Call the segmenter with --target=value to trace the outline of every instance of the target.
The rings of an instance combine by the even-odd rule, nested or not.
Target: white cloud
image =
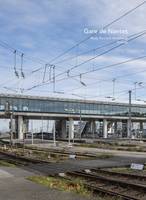
[[[121,0],[91,0],[81,0],[69,1],[65,0],[59,1],[56,0],[52,1],[45,0],[41,1],[17,0],[6,0],[4,1],[0,0],[0,17],[8,23],[2,26],[6,33],[1,37],[7,37],[7,34],[14,36],[10,40],[16,47],[18,46],[28,50],[29,53],[25,52],[28,56],[30,53],[32,57],[42,58],[45,60],[49,60],[61,50],[64,50],[65,45],[69,47],[75,44],[74,38],[74,30],[86,26],[103,26],[132,8],[142,2],[139,0],[129,0],[125,1]],[[124,74],[132,72],[137,72],[145,69],[145,61],[140,60],[128,64],[99,71],[83,76],[83,80],[90,85],[94,80],[102,80],[111,79],[107,82],[106,80],[102,86],[105,93],[111,90],[112,82],[111,82],[112,78],[121,74]],[[100,67],[135,57],[145,53],[145,48],[144,50],[136,44],[134,48],[125,45],[123,49],[118,51],[114,51],[109,54],[100,57],[89,63],[78,68],[71,73],[74,74],[78,74],[94,67]],[[112,26],[114,28],[126,28],[130,34],[132,34],[140,31],[146,29],[146,21],[145,23],[146,14],[145,10],[146,6],[143,6],[135,11]],[[27,88],[39,83],[42,79],[43,70],[40,75],[39,73],[32,76],[28,76],[26,71],[26,79],[20,81],[21,87]],[[57,90],[69,91],[73,88],[81,86],[79,81],[68,80],[57,83]],[[3,74],[9,78],[12,76],[15,79],[13,83],[11,81],[10,86],[18,88],[17,81],[14,75],[13,68],[6,70],[0,75],[3,82]],[[100,85],[96,85],[96,87],[92,86],[88,88],[82,88],[78,90],[78,94],[82,93],[82,92],[89,95],[94,93],[98,93]],[[2,59],[4,59],[2,64],[6,64],[13,65],[13,57],[8,57],[3,54]],[[76,60],[61,64],[62,70],[63,70],[75,65]],[[37,67],[35,64],[30,61],[26,61],[24,66],[27,70]],[[52,91],[52,84],[38,89],[42,95],[47,93],[43,92],[44,87],[46,91]],[[78,63],[80,63],[92,57],[94,55],[86,55],[79,58]],[[137,75],[134,79],[145,80],[145,73]],[[71,25],[78,24],[70,30],[64,29],[64,25],[69,24]],[[125,88],[129,89],[129,84],[123,84],[119,83],[119,89]],[[52,39],[51,34],[55,35],[57,31],[58,29],[62,35],[57,36]],[[86,50],[93,47],[90,43],[83,46]],[[17,64],[20,68],[20,59]],[[146,41],[143,37],[140,41]],[[61,38],[65,35],[65,40]],[[99,45],[98,41],[94,45]],[[38,93],[35,89],[33,93]],[[69,32],[73,32],[72,36]],[[71,55],[75,54],[71,51]]]

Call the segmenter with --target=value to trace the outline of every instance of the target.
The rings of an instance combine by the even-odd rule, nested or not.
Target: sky
[[[127,60],[146,55],[146,34],[129,42],[126,42],[132,35],[137,34],[146,30],[146,3],[128,15],[117,21],[103,31],[103,27],[108,24],[139,4],[143,2],[142,0],[76,0],[72,1],[66,0],[6,0],[4,1],[0,0],[0,79],[0,93],[6,93],[27,94],[32,95],[49,96],[90,99],[108,101],[115,99],[115,101],[128,101],[128,90],[132,90],[132,97],[133,101],[142,99],[141,104],[146,98],[145,91],[146,83],[145,79],[146,71],[145,58],[141,59],[125,64],[101,69],[106,66]],[[55,65],[55,93],[53,89],[53,72],[50,76],[50,71],[49,64]],[[120,38],[123,45],[107,53],[93,59],[92,58],[120,44]],[[16,50],[16,71],[18,72],[19,78],[15,76],[14,63],[14,50]],[[53,59],[75,45],[77,46],[70,51],[57,59]],[[21,77],[21,56],[23,52],[23,71],[25,78]],[[90,32],[100,30],[100,33],[92,36]],[[107,46],[97,49],[97,48],[115,41],[113,45]],[[82,75],[82,73],[97,69],[99,70]],[[91,37],[80,45],[76,45],[85,39]],[[44,75],[45,65],[48,64],[46,70],[45,77]],[[76,66],[74,70],[67,71],[74,66]],[[91,62],[85,62],[91,58]],[[135,93],[135,85],[137,89]]]
[[[142,0],[70,0],[4,0],[0,0],[0,93],[7,93],[43,96],[47,96],[84,99],[90,99],[106,101],[128,102],[128,91],[132,89],[132,103],[144,103],[146,100],[145,88],[146,90],[146,58],[141,59],[119,65],[109,66],[110,65],[123,62],[138,57],[146,56],[146,35],[144,34],[130,41],[128,40],[146,31],[146,3],[107,28],[103,29],[105,26],[121,16],[125,13],[143,2]],[[55,66],[55,84],[53,84],[53,71],[51,66]],[[15,71],[20,76],[17,78]],[[93,35],[91,33],[100,31]],[[115,49],[119,44],[123,44]],[[23,79],[21,71],[25,77]],[[23,60],[22,71],[21,64]],[[46,74],[44,72],[46,65]],[[66,51],[71,48],[67,53]]]
[[[62,97],[90,99],[108,101],[115,99],[115,101],[128,101],[128,90],[132,90],[132,97],[133,101],[142,99],[141,104],[146,99],[145,90],[146,84],[145,77],[146,73],[145,64],[145,58],[141,59],[125,64],[101,69],[106,66],[127,60],[146,55],[146,34],[129,42],[126,42],[132,35],[137,34],[146,30],[146,3],[128,15],[117,21],[103,31],[103,27],[119,17],[142,2],[141,0],[76,0],[72,1],[66,0],[6,0],[4,1],[0,0],[0,80],[0,89],[1,93],[10,93]],[[55,65],[55,91],[53,88],[53,73],[50,73],[49,63]],[[119,39],[124,44],[119,47],[100,56],[97,56],[119,44]],[[14,63],[14,50],[16,50],[16,68],[19,78],[15,76]],[[25,78],[21,77],[21,56],[23,52],[23,71]],[[53,59],[69,49],[76,44],[72,50],[57,59]],[[114,44],[97,49],[97,48],[115,41]],[[92,36],[91,32],[100,30],[100,33]],[[85,39],[91,37],[80,45],[76,45]],[[98,70],[91,73],[85,73],[93,69]],[[44,71],[47,63],[46,72],[44,77]],[[75,69],[68,71],[69,69],[75,67]],[[135,85],[137,89],[135,93]],[[85,62],[90,59],[90,62]],[[96,56],[95,59],[91,59]]]

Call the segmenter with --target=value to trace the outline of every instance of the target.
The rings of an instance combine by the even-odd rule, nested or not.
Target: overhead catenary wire
[[[121,62],[111,65],[109,65],[106,67],[105,68],[116,66],[124,64],[137,60],[141,59],[146,58],[146,54],[145,56],[138,57],[133,59],[130,59],[126,61]],[[141,73],[146,72],[146,70],[141,70],[141,71],[129,73],[124,75],[120,75],[115,77],[115,78],[117,82],[117,79],[123,78],[129,76],[135,75]],[[88,86],[91,85],[98,84],[96,83],[107,81],[112,81],[113,79],[114,78],[110,79],[104,79],[96,81],[92,83],[88,84]],[[73,91],[81,88],[82,86],[75,88],[70,91]],[[96,71],[97,70],[93,70],[92,72]]]
[[[100,29],[97,31],[98,32],[91,35],[83,40],[79,42],[70,48],[68,49],[64,52],[55,57],[48,62],[48,63],[52,63],[54,64],[53,60],[54,61],[66,54],[76,47],[88,40],[95,35],[99,33],[101,29]],[[116,22],[120,20],[134,11],[145,4],[146,2],[146,1],[143,1],[143,2],[139,4],[135,7],[124,13],[124,14],[117,18],[112,21],[106,25],[102,27],[102,29],[106,29],[107,28]],[[37,70],[43,69],[41,68],[43,67],[36,69]]]
[[[123,45],[127,43],[127,41],[123,41],[123,39],[118,39],[120,40],[117,40],[113,42],[107,44],[96,48],[98,49],[99,47],[99,49],[109,46],[113,44],[115,44],[122,41],[123,43],[115,47],[104,52],[101,52],[103,53],[92,57],[90,61],[90,59],[89,59],[82,63],[78,64],[77,63],[77,58],[80,56],[86,53],[88,52],[85,52],[83,54],[77,55],[73,58],[76,58],[76,65],[71,68],[64,71],[58,74],[57,73],[57,77],[63,75],[63,74],[67,74],[68,77],[70,75],[70,71],[73,69],[78,67],[91,61],[92,60],[94,60],[94,59],[103,55]],[[130,41],[131,41],[145,34],[146,32],[144,29],[143,31],[141,31],[137,33],[131,34],[133,35],[128,36],[129,40]],[[32,73],[36,73],[36,72],[41,70],[43,68],[41,67],[39,68],[38,68],[34,70],[32,70]],[[95,48],[88,51],[89,52],[94,51],[95,51]],[[51,72],[51,68],[50,66],[50,70]],[[48,65],[52,66],[51,64]],[[51,80],[50,77],[49,80]],[[50,71],[49,73],[51,74]],[[72,78],[71,76],[70,78]],[[136,37],[133,37],[134,36]],[[132,37],[134,38],[131,38]]]
[[[106,29],[107,28],[116,22],[120,20],[128,15],[137,9],[142,6],[146,3],[146,1],[143,1],[143,2],[139,4],[135,7],[126,12],[119,17],[110,22],[106,25],[102,27],[102,28],[97,31],[97,33],[94,33],[92,34],[88,37],[82,40],[73,46],[57,56],[51,59],[48,63],[55,64],[54,61],[61,57],[65,55],[73,49],[80,45],[81,44],[88,40],[92,37],[100,32],[100,30]],[[39,68],[35,70],[37,70],[37,71],[42,69],[42,67]],[[66,72],[67,71],[63,72],[66,73]]]
[[[125,60],[121,62],[115,63],[110,65],[104,66],[100,68],[90,70],[86,72],[82,73],[83,75],[89,73],[90,73],[103,69],[111,67],[113,67],[124,64],[132,62],[136,60],[140,60],[141,59],[146,58],[146,55],[142,55],[144,56],[140,56],[135,58]],[[45,85],[51,84],[53,82],[47,82],[47,83],[35,85],[27,89],[27,90],[31,90],[38,87]],[[66,80],[70,78],[70,76],[68,77],[62,78],[58,80],[55,81],[58,82]],[[81,75],[75,75],[71,77],[77,77]],[[145,70],[141,71],[141,73],[144,71],[146,71],[146,70]],[[135,74],[138,72],[133,73]],[[120,78],[122,76],[121,74]]]
[[[18,56],[22,56],[20,55],[24,54],[24,52],[20,50],[19,50],[16,48],[11,46],[5,42],[4,42],[0,40],[0,46],[1,46],[6,49],[10,51],[10,52],[14,52],[16,49],[16,53]],[[42,65],[45,63],[47,62],[41,59],[37,58],[36,58],[26,55],[26,52],[25,54],[25,58],[32,61],[33,62],[38,63]]]
[[[142,4],[144,4],[146,2],[144,1]],[[140,6],[139,4],[138,8]],[[78,76],[79,76],[79,75],[78,74]],[[56,78],[56,77],[55,76],[55,78]],[[71,78],[72,78],[72,77],[71,76]]]
[[[133,34],[127,38],[130,38],[126,43],[124,42],[107,50],[99,54],[98,54],[95,56],[89,59],[88,59],[85,61],[66,70],[65,71],[58,74],[55,76],[57,77],[67,73],[70,73],[70,71],[79,67],[85,64],[86,64],[91,61],[99,57],[101,57],[101,56],[106,54],[114,50],[115,49],[116,49],[122,46],[127,44],[127,43],[132,41],[146,34],[146,33],[145,29],[144,31],[140,31],[139,33],[135,34]],[[136,35],[135,37],[131,38],[131,36],[134,36],[132,35]],[[71,75],[70,77],[72,77]]]
[[[26,78],[25,77],[23,70],[23,60],[24,54],[22,52],[21,57],[21,74],[22,78]]]
[[[106,93],[102,95],[97,95],[99,96],[95,95],[97,96],[87,95],[83,96],[83,95],[80,94],[80,95],[73,93],[59,92],[56,91],[55,93],[58,94],[68,94],[69,95],[81,97],[86,97],[84,96],[88,97],[103,97],[107,95],[110,95],[112,93],[110,92],[111,93]],[[15,92],[19,92],[17,90],[20,88],[14,88],[10,87],[12,88],[2,87],[4,88],[11,91]],[[126,88],[126,90],[122,90],[117,92],[115,92],[115,94],[119,94],[124,92],[129,90],[127,90]],[[45,90],[47,91],[43,90],[45,91],[39,90],[36,91],[43,92],[52,93],[52,91],[51,91]]]
[[[17,62],[17,56],[16,58],[17,54],[16,52],[18,51],[14,50],[13,54],[14,52],[14,73],[17,78],[19,78],[19,76],[18,72],[16,68]]]
[[[33,70],[32,73],[34,73],[40,70],[42,68],[39,68],[39,70]],[[138,33],[134,34],[128,37],[131,37],[137,34]],[[67,73],[69,74],[69,69]],[[22,72],[22,77],[24,75]],[[22,71],[22,68],[19,69]],[[50,66],[50,70],[51,72],[51,68]],[[143,32],[142,30],[141,34]],[[16,74],[18,74],[17,71]],[[49,72],[50,74],[52,73],[50,72]],[[50,80],[52,79],[50,78],[49,78]],[[23,55],[22,53],[21,56]],[[111,44],[111,43],[110,42],[110,44]],[[16,50],[16,52],[17,52],[17,51]],[[16,70],[15,69],[15,71],[16,71]]]
[[[129,37],[137,36],[135,35],[140,34],[144,32],[145,31],[140,31],[142,32],[135,33],[129,36],[125,39],[119,39],[105,44],[100,46],[98,46],[95,48],[89,49],[91,50],[86,51],[74,56],[70,56],[70,57],[59,61],[53,64],[55,64],[55,65],[65,62],[70,61],[74,59],[78,59],[76,58],[83,56],[92,52],[93,52],[93,54],[94,56],[96,51],[112,45],[115,44],[122,42],[125,42],[126,44],[126,39],[130,38],[129,39],[131,38]]]
[[[116,77],[116,81],[122,78],[129,77],[127,76],[132,76],[138,74],[146,72],[146,70],[141,70],[141,71],[129,73],[122,75],[116,76],[115,79]],[[111,81],[114,79],[112,78],[108,79],[104,79],[96,81],[92,83],[88,84],[88,87],[95,84],[107,81]],[[70,91],[74,91],[79,89],[83,87],[82,86],[68,90]],[[132,83],[133,85],[133,82]]]
[[[50,60],[49,63],[51,63],[61,57],[65,55],[73,49],[79,45],[80,45],[88,40],[95,35],[98,34],[101,29],[100,28],[97,32],[92,34],[84,39],[80,41],[76,44],[62,53]],[[143,1],[143,2],[139,4],[133,8],[129,10],[123,14],[119,17],[110,22],[104,26],[103,25],[102,30],[107,28],[116,22],[120,20],[128,15],[137,9],[142,6],[146,3],[146,1]]]
[[[44,72],[43,77],[42,83],[44,83],[46,74],[47,66],[47,64],[45,64]]]
[[[134,11],[138,8],[145,4],[146,2],[145,0],[144,2],[143,2],[139,4],[135,7],[125,13],[111,22],[104,26],[102,29],[104,29],[108,27],[114,23],[118,21],[129,14]],[[85,41],[91,38],[94,34],[90,36],[78,43],[79,44],[74,45],[74,47],[73,48],[79,45]],[[14,48],[12,47],[11,47],[5,43],[3,41],[3,45],[8,48],[12,50]],[[41,63],[42,65],[42,61],[41,59]],[[37,71],[39,70],[41,69],[37,69]],[[98,30],[97,34],[99,32]],[[20,52],[21,54],[23,53],[21,52]],[[33,73],[35,71],[34,69]]]
[[[70,76],[72,75],[66,76],[68,77],[63,79],[66,79],[71,78],[80,77],[80,75],[80,74],[84,75],[88,73],[94,72],[99,70],[103,70],[102,69],[118,65],[123,64],[123,62],[119,62],[121,63],[112,64],[107,66],[103,66],[103,67],[97,69],[95,68],[82,73],[75,75]],[[137,35],[134,37],[129,39],[126,44],[146,34],[146,31],[141,32],[143,33],[139,32],[142,34]],[[116,48],[120,47],[120,46],[125,44],[125,43],[123,44],[123,43],[119,45],[115,47],[114,47],[111,49],[101,53],[99,56],[99,53],[96,57],[98,56],[98,57],[111,51],[115,49]],[[42,84],[39,84],[32,87],[32,89],[43,85],[44,83],[44,85],[49,84],[47,83],[51,81],[49,80],[48,80]],[[64,74],[64,72],[57,74],[56,77],[60,76]],[[90,61],[89,60],[91,61],[91,59],[93,60],[93,58],[92,58],[87,60],[83,63]],[[124,63],[126,63],[131,61],[131,59],[129,60],[124,61]],[[138,57],[139,58],[134,58],[134,60],[141,59],[141,56],[140,58]],[[70,71],[70,69],[65,72],[69,73]],[[76,65],[76,66],[73,67],[75,68],[80,65]],[[133,59],[132,60],[133,62]]]
[[[122,15],[106,25],[101,29],[103,29],[107,28],[108,27],[118,21],[124,17],[128,15],[137,9],[142,6],[146,3],[146,1],[143,1],[143,2],[139,4],[135,7],[126,12]],[[91,37],[95,34],[91,35],[78,43],[71,48],[70,49],[72,49],[76,47],[76,46],[81,44],[91,38]],[[4,42],[2,42],[4,47],[7,48],[9,48],[12,52],[12,50],[16,50],[14,48]],[[38,58],[37,61],[37,62],[41,63],[39,64],[46,63],[46,61],[45,61],[41,59],[40,58],[38,62]],[[28,59],[32,59],[31,60],[36,62],[36,59],[33,58],[33,59],[27,56]],[[18,50],[17,49],[17,53],[23,54],[22,53],[22,52]],[[69,48],[66,52],[62,53],[64,54],[65,53],[66,55],[67,51],[70,51]],[[100,30],[100,29],[99,29],[96,34],[98,34]],[[55,58],[53,58],[51,61],[57,59]],[[62,56],[60,55],[58,56],[57,57],[57,58],[60,57]],[[38,70],[42,69],[42,67],[39,69],[37,69],[38,72]],[[35,72],[35,70],[32,71]]]
[[[58,92],[60,93],[56,92],[57,95],[57,93],[60,94],[66,94],[74,96],[78,96],[78,97],[86,99],[84,98],[94,98],[101,97],[105,98],[106,95],[111,95],[112,92],[103,94],[101,95],[95,95],[97,96],[93,95],[95,96],[91,95],[81,95],[80,93],[80,95],[72,93]],[[129,90],[127,89],[123,89],[125,90],[121,90],[117,92],[115,92],[115,94],[119,94],[128,93]],[[17,92],[17,88],[8,88],[4,87],[4,88],[13,92]],[[143,86],[138,88],[136,89],[142,89],[146,88],[146,86]],[[40,90],[36,90],[40,92],[46,92],[41,90]],[[135,90],[135,87],[134,89],[130,89],[131,91]],[[47,94],[49,91],[46,90]],[[117,99],[117,98],[118,97],[114,98]],[[50,92],[52,93],[51,90]]]
[[[79,67],[97,58],[98,57],[99,57],[108,53],[114,50],[115,49],[116,49],[128,43],[129,42],[130,42],[146,34],[146,31],[145,31],[141,33],[140,31],[140,34],[126,41],[126,43],[124,42],[107,50],[89,59],[79,64],[74,66],[69,69],[70,71]]]
[[[69,94],[68,95],[76,96],[82,98],[95,98],[99,97],[104,98],[107,96],[105,95],[111,95],[112,94],[112,90],[111,92],[102,94],[103,95],[84,95],[80,94],[80,95],[72,93],[65,93],[67,92],[58,93],[59,94],[64,94],[62,95],[67,94],[65,95]],[[115,92],[115,95],[119,94],[123,94],[128,93],[129,89],[126,89],[122,90]],[[145,89],[146,87],[146,86],[144,86],[139,88],[137,89]],[[45,92],[45,91],[39,90],[36,91],[44,92]],[[130,90],[133,91],[134,89],[135,88],[132,89],[131,87]],[[48,93],[50,91],[46,91]],[[117,97],[114,98],[117,99]],[[55,93],[57,94],[57,92]]]

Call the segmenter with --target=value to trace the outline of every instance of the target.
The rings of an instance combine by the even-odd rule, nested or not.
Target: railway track
[[[119,177],[124,180],[131,180],[133,183],[133,181],[135,182],[139,182],[142,183],[143,181],[145,185],[146,181],[146,175],[140,174],[136,174],[136,172],[132,173],[124,172],[117,172],[106,169],[91,169],[91,172],[98,175],[99,173],[100,175],[103,174],[109,177],[116,178],[118,177],[119,179]]]
[[[106,169],[91,169],[91,170],[69,172],[67,172],[64,178],[70,181],[71,182],[75,180],[73,179],[79,178],[83,180],[84,186],[95,193],[99,193],[103,195],[108,195],[108,196],[126,200],[146,200],[146,176],[139,175],[120,172],[116,172]],[[17,165],[29,165],[31,170],[31,164],[42,164],[39,169],[40,172],[43,172],[44,167],[47,162],[34,159],[22,156],[18,156],[14,154],[2,151],[0,151],[0,159],[3,159],[8,161]],[[34,165],[32,165],[32,170],[35,170]],[[63,152],[58,152],[61,153]]]
[[[4,160],[17,165],[20,166],[24,165],[37,164],[46,163],[45,161],[41,161],[36,159],[29,158],[24,156],[19,156],[15,154],[10,153],[2,151],[0,151],[0,159]]]
[[[71,154],[77,155],[76,156],[76,158],[83,158],[96,159],[97,157],[97,155],[96,154],[86,153],[77,152],[73,152],[70,150],[66,149],[62,150],[58,149],[46,148],[41,148],[26,146],[25,147],[21,144],[20,143],[18,147],[15,148],[18,150],[18,151],[24,149],[22,150],[28,151],[29,151],[29,150],[33,152],[33,151],[38,152],[50,153],[55,154],[61,155],[65,157],[65,156],[67,157]],[[7,144],[7,147],[11,148],[9,144]]]
[[[121,179],[121,176],[115,178],[107,176],[106,172],[104,175],[103,172],[104,171],[103,169],[102,174],[95,174],[93,169],[93,172],[88,171],[88,173],[83,171],[75,172],[68,172],[63,178],[70,180],[68,181],[73,181],[77,178],[78,180],[78,178],[82,180],[84,184],[84,186],[95,193],[99,193],[103,195],[107,195],[113,197],[118,197],[119,199],[128,200],[145,200],[146,198],[146,182],[142,184],[134,182],[132,182],[126,179],[126,180]],[[139,177],[139,179],[142,179],[142,177]],[[101,170],[96,170],[99,171]]]
[[[35,151],[45,152],[43,151],[50,153],[54,153],[64,155],[74,154],[78,157],[84,157],[93,158],[93,159],[97,157],[97,155],[92,154],[88,153],[74,152],[67,150],[52,149],[50,148],[45,149],[41,148],[31,147],[25,147],[25,149]]]

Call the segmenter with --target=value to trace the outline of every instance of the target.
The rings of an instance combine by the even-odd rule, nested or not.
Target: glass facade
[[[75,100],[68,100],[70,101],[59,99],[40,99],[42,98],[35,99],[31,98],[11,97],[1,96],[0,99],[0,111],[5,111],[6,109],[6,104],[9,104],[9,108],[12,112],[12,110],[16,112],[32,112],[53,113],[72,114],[76,114],[95,115],[106,115],[111,116],[109,115],[120,116],[128,116],[128,112],[129,108],[128,109],[128,104],[107,103],[97,102],[89,103],[91,102],[78,102],[80,101],[75,102]],[[146,116],[146,106],[142,105],[132,105],[131,109],[132,113],[132,116],[142,117]]]

